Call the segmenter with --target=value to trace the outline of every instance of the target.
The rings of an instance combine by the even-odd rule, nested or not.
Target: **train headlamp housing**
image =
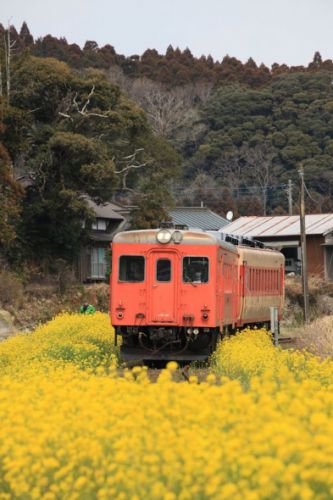
[[[179,230],[175,230],[173,233],[172,238],[174,242],[174,243],[179,244],[180,244],[183,238],[183,234]]]
[[[158,242],[162,244],[166,244],[170,242],[172,237],[172,233],[167,229],[161,229],[157,234],[156,238]]]

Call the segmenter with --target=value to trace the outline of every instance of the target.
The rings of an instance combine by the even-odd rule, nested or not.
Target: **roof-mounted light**
[[[165,229],[161,229],[157,234],[157,236],[156,237],[158,242],[162,244],[166,244],[170,242],[172,237],[172,233],[169,230]]]
[[[173,233],[172,238],[175,244],[180,244],[183,238],[183,235],[181,231],[177,230],[176,229]]]

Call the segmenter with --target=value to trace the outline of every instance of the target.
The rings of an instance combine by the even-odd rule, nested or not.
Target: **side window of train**
[[[156,281],[161,282],[170,282],[171,280],[171,261],[168,259],[158,259],[156,263]]]
[[[253,278],[252,269],[250,268],[246,268],[245,279],[246,277],[246,288],[248,291],[252,291],[253,289]]]
[[[120,257],[119,264],[119,281],[132,283],[139,282],[143,282],[145,274],[145,260],[143,256],[138,256],[124,255]]]
[[[206,257],[198,257],[184,257],[183,262],[183,281],[186,283],[207,283],[209,274],[209,259]]]

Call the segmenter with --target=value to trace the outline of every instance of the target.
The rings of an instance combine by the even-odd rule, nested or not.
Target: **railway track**
[[[284,338],[279,338],[279,345],[280,343],[282,344],[289,343],[293,341],[294,339],[291,337],[282,337]]]
[[[292,348],[297,346],[297,340],[299,340],[295,337],[281,337],[283,338],[279,338],[279,345],[281,345],[281,347],[288,349],[288,348]]]

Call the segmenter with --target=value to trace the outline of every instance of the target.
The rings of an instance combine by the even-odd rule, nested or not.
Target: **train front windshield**
[[[209,261],[207,257],[199,257],[196,256],[192,257],[184,257],[183,262],[183,281],[191,283],[207,283],[209,276]]]
[[[119,266],[119,281],[124,282],[136,283],[137,282],[143,282],[145,274],[145,259],[141,256],[124,255],[120,257]]]

